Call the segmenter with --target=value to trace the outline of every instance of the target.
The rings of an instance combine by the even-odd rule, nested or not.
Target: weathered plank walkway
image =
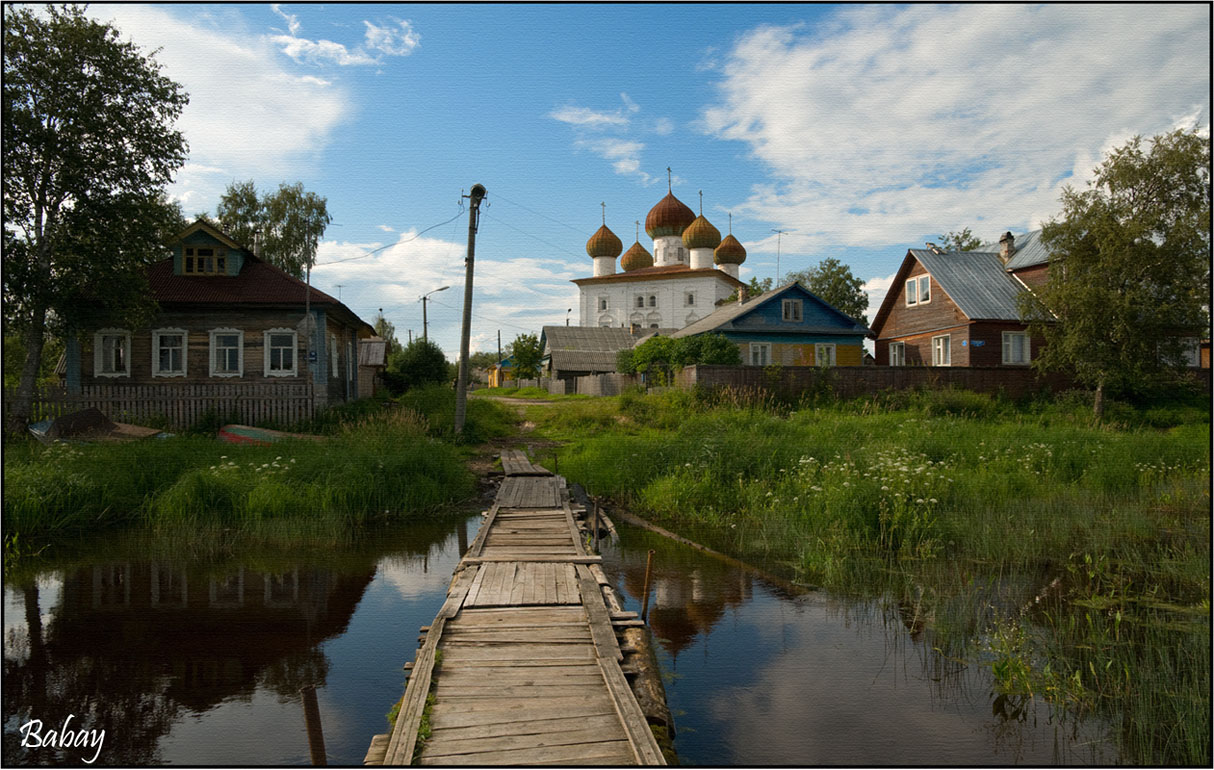
[[[416,758],[423,765],[660,765],[666,763],[619,665],[623,657],[612,624],[633,625],[638,621],[611,615],[600,588],[607,583],[595,555],[587,554],[572,511],[564,479],[530,463],[522,452],[510,451],[501,455],[505,478],[482,527],[456,571],[445,602],[417,652],[396,725],[390,736],[376,736],[365,764],[408,765]],[[417,751],[417,734],[431,693],[428,736]]]

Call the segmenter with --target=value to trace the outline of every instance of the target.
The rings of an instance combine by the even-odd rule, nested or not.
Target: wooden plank
[[[448,685],[442,681],[444,677],[439,677],[435,696],[450,704],[457,699],[479,698],[503,700],[510,699],[534,700],[552,697],[577,697],[586,693],[588,686],[580,682],[545,684],[484,684],[480,685],[462,684]]]
[[[488,703],[473,703],[454,705],[435,703],[431,713],[431,723],[434,728],[453,729],[463,727],[497,728],[506,731],[512,726],[557,719],[593,719],[607,717],[618,725],[619,718],[609,696],[593,701],[565,698],[558,703],[533,704],[525,707],[517,704],[508,708],[496,708]]]
[[[644,765],[666,765],[665,760],[649,726],[617,662],[613,660],[600,658],[599,663],[609,690],[636,755],[637,763]]]
[[[577,565],[583,605],[586,611],[597,653],[600,658],[616,661],[620,661],[623,657],[610,622],[598,585],[585,565]]]
[[[511,735],[523,735],[577,729],[598,730],[601,734],[619,728],[618,716],[613,711],[597,715],[582,715],[499,723],[473,724],[462,726],[448,726],[446,721],[433,718],[431,722],[434,735],[456,738],[478,738]]]
[[[496,501],[482,523],[477,535],[469,547],[467,553],[471,556],[475,556],[479,555],[484,539],[491,528],[498,509]]]
[[[568,502],[566,501],[563,507],[563,511],[566,519],[569,530],[573,535],[574,546],[579,556],[583,556],[587,555],[583,542],[583,538],[578,533],[578,529],[574,521]]]
[[[603,760],[632,755],[626,740],[600,742],[575,746],[563,746],[515,749],[440,756],[430,760],[424,753],[420,764],[463,765],[488,766],[486,765],[524,765],[542,762],[565,764],[584,764],[588,760],[598,759]]]
[[[596,744],[604,742],[605,735],[603,731],[592,728],[575,728],[567,727],[549,732],[530,734],[474,737],[450,735],[442,731],[435,731],[423,754],[427,758],[459,755],[473,753],[494,752],[525,748],[532,749]],[[627,739],[617,727],[618,735],[605,734],[616,740]]]
[[[476,660],[507,661],[530,660],[579,660],[594,659],[596,650],[588,645],[562,645],[537,643],[535,644],[512,644],[507,646],[497,645],[492,647],[460,646],[444,647],[444,661],[458,662]],[[418,677],[416,668],[410,682]]]

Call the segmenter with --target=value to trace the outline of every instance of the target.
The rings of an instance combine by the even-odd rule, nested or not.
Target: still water
[[[111,542],[4,590],[4,764],[80,764],[98,753],[97,764],[303,765],[310,761],[299,687],[316,685],[329,763],[360,765],[372,735],[388,730],[384,714],[404,691],[403,663],[413,658],[419,627],[433,620],[460,554],[481,521],[474,516],[395,530],[362,545],[290,559],[253,555],[220,561],[143,557],[141,548]],[[656,549],[649,616],[677,729],[676,746],[683,764],[1027,765],[1113,763],[1117,757],[1099,727],[1052,720],[1046,708],[1032,704],[1014,714],[992,708],[991,685],[981,668],[946,659],[932,651],[930,635],[874,601],[845,600],[775,585],[749,572],[642,531],[624,527],[618,543],[604,546],[605,568],[629,606],[639,612],[647,551]],[[38,731],[21,727],[40,719],[44,738],[70,718],[67,731],[106,731],[100,747],[29,747]]]

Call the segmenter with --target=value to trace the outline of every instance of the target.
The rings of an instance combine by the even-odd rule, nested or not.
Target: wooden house
[[[1040,230],[1021,237],[1020,246],[1009,232],[1004,235],[997,250],[988,246],[965,252],[946,252],[930,242],[927,249],[909,249],[871,326],[877,338],[875,350],[877,365],[976,366],[1028,366],[1043,341],[1030,338],[1019,314],[1018,295],[1045,282],[1048,271],[1049,255],[1040,242]]]
[[[672,328],[661,329],[641,328],[638,324],[622,327],[562,326],[543,326],[540,340],[543,353],[541,366],[544,376],[555,379],[570,380],[578,377],[616,372],[618,355],[621,350],[634,348],[644,336],[656,333],[668,336],[677,330]]]
[[[207,222],[199,219],[174,238],[171,257],[147,266],[148,283],[158,309],[151,325],[145,328],[101,328],[67,343],[65,382],[69,393],[119,387],[158,398],[174,389],[183,398],[207,398],[211,409],[225,415],[243,400],[266,398],[267,386],[293,385],[315,408],[360,397],[359,372],[359,338],[371,337],[375,330],[339,301],[266,262]],[[181,386],[198,386],[187,392]],[[206,386],[215,386],[209,396]]]
[[[671,334],[672,339],[708,333],[720,333],[739,346],[743,365],[764,366],[861,366],[863,361],[863,341],[871,332],[867,327],[832,306],[796,282],[769,291],[757,297],[724,305],[709,315]]]

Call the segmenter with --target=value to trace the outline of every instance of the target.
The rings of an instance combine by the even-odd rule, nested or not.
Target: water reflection
[[[641,605],[647,550],[656,549],[648,620],[660,647],[659,660],[665,670],[667,695],[677,725],[676,747],[683,763],[755,765],[908,765],[1071,764],[1115,762],[1116,756],[1099,725],[1055,721],[1041,702],[994,698],[988,671],[937,651],[930,623],[916,603],[908,598],[855,600],[773,584],[748,571],[640,530],[624,527],[619,546],[609,551],[606,568],[634,610]]]
[[[285,707],[279,715],[296,721],[291,732],[304,732],[298,690],[305,685],[326,688],[334,662],[327,647],[350,635],[352,617],[382,570],[396,584],[405,584],[430,618],[440,603],[461,545],[466,545],[466,523],[462,518],[444,524],[417,526],[381,538],[372,546],[295,561],[196,563],[185,559],[140,560],[137,555],[62,569],[6,589],[4,664],[4,753],[6,764],[78,764],[92,754],[75,747],[22,748],[20,726],[36,718],[49,730],[60,729],[69,718],[70,730],[105,730],[106,740],[98,764],[115,765],[224,762],[277,764],[306,756],[306,743],[290,735],[273,737],[280,745],[248,749],[267,740],[260,717],[273,709],[248,714],[249,705],[267,698]],[[348,746],[336,745],[344,762],[360,761],[371,735],[386,728],[382,715],[401,690],[400,664],[409,656],[398,648],[395,655],[365,661],[356,651],[342,656],[338,666],[365,665],[394,673],[368,707],[376,717],[352,731]],[[249,719],[200,737],[191,725],[231,705]],[[330,717],[340,733],[344,715],[330,702]],[[225,755],[224,746],[242,745],[244,754]],[[414,571],[428,579],[409,580]],[[168,737],[180,728],[182,739]],[[379,630],[368,634],[382,641]]]

